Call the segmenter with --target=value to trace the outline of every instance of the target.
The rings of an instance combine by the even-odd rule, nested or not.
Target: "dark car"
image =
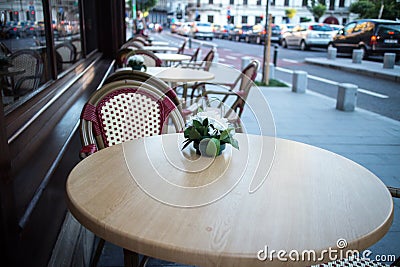
[[[338,53],[351,53],[355,49],[362,49],[364,52],[364,58],[366,58],[370,55],[382,55],[387,52],[396,53],[397,58],[400,58],[400,22],[388,20],[370,19],[363,19],[351,22],[343,27],[333,39],[330,45],[336,48]]]
[[[234,27],[234,28],[229,31],[229,35],[228,39],[231,40],[238,41],[245,40],[247,35],[252,34],[253,26],[254,25],[250,25],[244,24],[243,25],[239,25]]]
[[[224,26],[220,26],[214,29],[214,36],[217,38],[224,39],[228,39],[229,37],[229,31],[232,30],[233,30],[234,26],[232,25],[222,25]]]
[[[247,36],[246,35],[245,41],[251,43],[255,43],[260,44],[265,41],[265,36],[267,33],[264,26],[260,24],[253,26],[253,30],[252,33]],[[271,27],[271,42],[275,42],[281,44],[282,35],[281,34],[281,29],[278,25],[272,24]]]

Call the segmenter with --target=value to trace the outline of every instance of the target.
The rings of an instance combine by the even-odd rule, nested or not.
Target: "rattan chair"
[[[126,61],[127,55],[134,49],[128,48],[122,48],[118,50],[115,59],[115,66],[116,68],[120,68],[124,67],[124,65]]]
[[[60,72],[64,70],[76,62],[76,49],[74,45],[71,45],[73,44],[69,42],[65,42],[55,46],[56,54],[57,68],[58,72]]]
[[[145,50],[137,49],[139,50],[133,50],[126,55],[125,61],[123,65],[124,65],[125,68],[128,64],[128,62],[127,62],[130,56],[137,55],[141,55],[144,59],[144,65],[146,65],[148,67],[161,67],[162,63],[162,60],[156,56],[153,52]]]
[[[186,68],[201,69],[207,71],[209,71],[215,56],[215,50],[213,49],[211,49],[207,54],[202,61],[191,60],[188,62],[182,62],[182,64],[180,64],[180,66]]]
[[[126,141],[138,138],[166,133],[172,128],[167,125],[169,117],[173,124],[175,132],[182,132],[184,125],[182,117],[175,104],[163,93],[150,85],[136,81],[123,80],[110,82],[104,85],[92,95],[84,107],[81,114],[80,131],[81,141],[83,146],[80,152],[80,157],[84,158],[101,149]],[[102,251],[104,244],[104,240],[100,239],[95,255],[90,266],[96,266]],[[137,258],[137,254],[128,250],[124,249],[124,253],[125,261],[130,262]],[[145,264],[147,257],[143,258],[143,265]]]
[[[112,82],[119,81],[137,81],[153,87],[160,91],[168,97],[169,97],[174,104],[180,109],[180,101],[176,94],[174,90],[168,86],[168,84],[156,77],[144,72],[139,71],[127,70],[120,70],[109,75],[103,83],[104,85]]]
[[[177,52],[179,54],[184,54],[185,47],[187,42],[187,40],[186,38],[180,47]]]
[[[250,90],[257,75],[257,71],[260,63],[254,59],[250,64],[245,67],[235,81],[231,84],[221,84],[201,82],[194,86],[191,95],[192,102],[197,103],[200,99],[204,98],[208,99],[213,96],[221,97],[219,102],[218,108],[222,108],[222,106],[227,104],[229,100],[232,106],[224,112],[224,117],[240,131],[242,131],[242,127],[240,119]],[[213,85],[213,88],[207,89],[207,88]],[[231,97],[233,101],[230,101]]]
[[[108,83],[104,85],[92,95],[82,111],[80,129],[83,147],[80,153],[80,157],[84,158],[100,149],[126,141],[142,137],[165,133],[171,128],[166,125],[168,117],[172,120],[175,132],[181,132],[184,126],[182,117],[175,104],[163,93],[159,89],[154,89],[146,85],[140,86],[136,83],[125,80]]]
[[[24,70],[24,72],[16,75],[9,78],[11,86],[13,85],[12,91],[15,98],[27,92],[36,90],[39,86],[40,82],[43,72],[43,64],[41,56],[35,51],[28,49],[24,49],[14,52],[16,53],[11,54],[10,59],[13,66]]]
[[[71,44],[75,47],[76,53],[76,57],[75,59],[76,61],[81,59],[83,55],[82,54],[82,47],[81,43],[82,43],[80,38],[74,38],[71,40]]]

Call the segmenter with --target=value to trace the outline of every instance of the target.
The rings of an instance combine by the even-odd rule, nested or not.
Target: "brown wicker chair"
[[[247,97],[255,79],[257,75],[257,72],[259,65],[258,61],[254,60],[250,64],[245,67],[235,81],[231,84],[222,84],[208,83],[204,82],[196,84],[193,88],[191,95],[191,100],[196,103],[202,98],[209,98],[211,95],[218,96],[218,95],[222,97],[218,106],[219,109],[225,104],[229,98],[235,98],[230,108],[224,113],[224,117],[226,117],[229,121],[232,124],[241,131],[241,125],[240,118],[242,114],[245,104]],[[211,86],[218,87],[218,90],[207,89],[207,86]]]
[[[128,54],[132,51],[134,51],[130,48],[122,48],[120,49],[119,49],[116,55],[115,60],[115,66],[116,68],[120,68],[124,67],[125,62]]]
[[[62,43],[55,46],[56,54],[57,68],[58,72],[61,72],[76,62],[76,48],[69,42],[64,42],[66,43]]]
[[[137,49],[139,50],[133,50],[126,55],[125,61],[123,65],[126,67],[128,62],[126,61],[128,60],[130,56],[136,55],[140,55],[143,56],[144,60],[144,65],[146,65],[148,67],[161,67],[162,63],[162,60],[157,57],[153,52],[145,50]]]
[[[39,86],[40,82],[43,72],[43,64],[41,56],[35,51],[28,49],[23,49],[17,51],[10,56],[10,59],[14,67],[24,69],[24,72],[9,78],[11,82],[9,83],[14,85],[12,89],[14,97],[18,97],[23,94],[27,92],[36,90]]]

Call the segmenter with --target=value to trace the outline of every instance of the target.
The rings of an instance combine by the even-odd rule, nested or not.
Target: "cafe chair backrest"
[[[133,50],[129,48],[122,48],[118,50],[115,58],[115,62],[116,68],[120,68],[124,67],[124,65],[126,61],[127,55]]]
[[[148,67],[161,67],[162,63],[162,60],[156,56],[153,52],[145,50],[137,49],[139,50],[133,50],[126,55],[124,66],[127,67],[128,65],[128,60],[130,56],[137,55],[141,55],[144,59],[144,65],[146,65]]]
[[[82,58],[82,50],[81,39],[79,38],[74,38],[71,40],[71,44],[75,47],[76,53],[76,59],[74,60],[78,60]]]
[[[214,60],[215,53],[214,49],[211,49],[207,54],[203,60],[204,64],[203,68],[205,71],[209,71],[210,68],[213,60]]]
[[[59,72],[65,69],[65,65],[69,66],[70,65],[76,62],[76,48],[69,42],[64,42],[66,43],[62,43],[55,46],[56,54],[57,68]]]
[[[122,81],[126,80],[131,81],[136,81],[150,85],[159,90],[172,100],[173,103],[179,108],[181,107],[179,98],[175,92],[168,84],[156,77],[144,72],[132,70],[125,70],[125,69],[113,73],[109,75],[106,79],[103,84],[106,84],[117,81]]]
[[[180,48],[178,49],[177,53],[180,54],[184,54],[185,47],[187,42],[187,39],[185,39],[185,40],[182,44]]]
[[[28,49],[23,49],[15,52],[11,54],[10,59],[13,66],[24,70],[24,72],[20,74],[13,76],[14,86],[13,90],[16,95],[23,92],[36,90],[39,86],[40,81],[43,73],[43,64],[41,56],[35,51]]]
[[[79,154],[83,158],[101,149],[130,140],[143,137],[157,135],[165,133],[169,130],[168,123],[170,118],[174,126],[176,132],[182,131],[184,125],[181,115],[174,103],[164,94],[157,90],[153,90],[147,86],[138,86],[137,83],[131,83],[128,81],[116,81],[104,85],[92,95],[82,110],[80,127],[81,139],[83,146]]]

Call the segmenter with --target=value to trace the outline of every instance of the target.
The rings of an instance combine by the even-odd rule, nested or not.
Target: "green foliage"
[[[378,18],[381,7],[381,1],[365,0],[360,0],[355,2],[350,5],[349,11],[359,15],[359,18]],[[396,2],[396,0],[383,0],[384,7],[381,19],[395,20],[396,18],[400,18],[400,2]]]
[[[258,86],[262,86],[275,87],[288,87],[288,85],[278,80],[272,79],[270,79],[268,85],[265,83],[261,81],[257,81],[253,82]]]
[[[297,11],[297,10],[293,8],[290,8],[285,10],[285,15],[290,19],[291,19],[296,15]]]
[[[139,10],[143,12],[148,11],[157,4],[158,0],[136,0],[137,11],[138,10]]]
[[[308,8],[313,15],[316,22],[318,22],[321,17],[325,14],[326,10],[326,6],[320,3],[318,3],[310,7],[308,7]]]
[[[194,142],[198,143],[204,139],[212,139],[213,142],[218,142],[217,146],[219,146],[227,143],[230,144],[237,149],[239,149],[238,141],[233,137],[234,132],[234,128],[229,128],[222,130],[218,129],[205,117],[202,122],[200,118],[192,120],[192,125],[188,127],[184,130],[184,136],[186,139],[183,143],[184,145],[182,149],[186,148],[190,143]]]

